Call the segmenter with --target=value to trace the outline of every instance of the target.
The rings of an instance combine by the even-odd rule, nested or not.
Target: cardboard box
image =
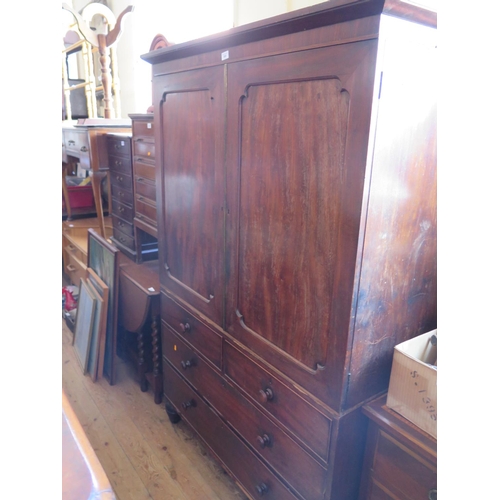
[[[437,330],[433,330],[397,345],[394,349],[394,354],[386,405],[406,418],[424,431],[437,438],[437,346],[430,341],[434,334],[437,338]]]

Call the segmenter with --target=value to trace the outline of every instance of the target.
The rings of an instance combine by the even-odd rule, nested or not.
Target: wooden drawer
[[[177,333],[184,339],[187,344],[193,347],[215,366],[220,369],[222,365],[222,336],[203,324],[191,314],[168,297],[162,292],[161,299],[161,318]]]
[[[65,269],[66,274],[68,275],[72,284],[78,287],[80,283],[80,279],[85,279],[86,275],[86,264],[79,259],[70,251],[69,251],[67,247],[64,251],[66,252],[66,257],[65,262],[67,262]]]
[[[116,242],[126,247],[132,251],[135,251],[135,241],[134,237],[132,237],[114,228],[113,231],[113,235],[112,239]]]
[[[111,190],[111,194],[112,198],[122,203],[132,206],[134,202],[132,190],[122,186],[118,185],[112,185]]]
[[[132,223],[126,221],[121,219],[115,215],[112,215],[113,227],[114,232],[115,230],[119,231],[124,234],[133,238],[134,236],[134,227]]]
[[[164,377],[164,392],[167,399],[171,402],[182,417],[202,438],[206,444],[221,461],[224,467],[237,477],[239,482],[251,498],[259,498],[264,494],[266,499],[283,500],[296,500],[296,498],[276,477],[246,446],[217,415],[179,376],[166,362],[163,367]]]
[[[332,421],[328,417],[320,412],[281,382],[272,374],[259,366],[243,353],[226,342],[224,355],[226,375],[232,380],[260,407],[271,414],[295,435],[298,440],[308,447],[327,463]]]
[[[112,186],[112,191],[114,186],[123,188],[132,191],[132,176],[119,172],[110,171],[111,182]]]
[[[148,137],[154,139],[154,124],[153,120],[149,121],[138,121],[134,120],[132,124],[132,131],[134,139],[137,137]]]
[[[72,255],[79,261],[83,263],[87,262],[87,257],[82,250],[78,248],[74,245],[66,240],[64,245],[64,249],[67,251],[68,255]]]
[[[64,142],[67,152],[75,152],[79,153],[84,152],[88,152],[90,148],[89,143],[88,135],[86,131],[72,130],[64,130]]]
[[[154,160],[155,156],[155,144],[151,141],[138,139],[134,141],[134,156],[138,156],[153,160]]]
[[[153,203],[156,205],[156,183],[141,177],[135,177],[135,191],[136,197],[142,201],[140,197],[148,199],[148,203]]]
[[[123,204],[119,202],[114,198],[112,201],[112,215],[118,216],[120,218],[130,223],[133,223],[134,213],[133,208],[128,205]]]
[[[247,442],[261,456],[300,493],[310,500],[322,499],[327,471],[290,437],[253,405],[211,368],[167,326],[162,324],[162,346],[165,362],[169,361],[200,393]]]
[[[131,142],[129,137],[119,136],[115,136],[108,133],[107,137],[108,155],[112,155],[117,156],[131,158]]]
[[[111,171],[122,172],[131,175],[132,168],[131,161],[131,157],[117,156],[109,154],[108,158],[109,162],[109,167]]]
[[[436,468],[427,462],[384,431],[379,431],[376,453],[373,462],[372,477],[373,481],[383,486],[398,498],[409,500],[428,499],[430,490],[437,489],[437,477]]]
[[[155,166],[154,162],[147,161],[142,158],[134,158],[134,171],[136,178],[145,178],[154,181],[156,180],[155,175]]]
[[[147,221],[150,221],[156,225],[157,219],[157,211],[156,206],[147,203],[143,200],[141,200],[136,196],[135,208],[136,212],[136,217],[139,218],[145,217]]]

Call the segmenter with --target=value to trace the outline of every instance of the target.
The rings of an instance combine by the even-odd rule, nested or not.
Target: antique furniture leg
[[[151,327],[152,331],[152,357],[153,363],[152,382],[154,394],[154,400],[156,404],[160,404],[162,399],[163,384],[161,368],[161,357],[160,353],[161,353],[160,339],[158,329],[158,317],[156,314],[153,318]]]
[[[146,369],[146,365],[144,357],[144,335],[142,331],[139,331],[137,336],[138,354],[138,368],[137,366],[139,380],[141,389],[142,392],[146,392],[148,388],[148,383],[145,376]]]
[[[92,186],[96,209],[96,212],[99,224],[99,229],[101,236],[106,237],[104,222],[104,216],[102,204],[102,195],[101,197],[102,190],[101,186],[103,178],[107,176],[107,171],[91,171],[90,174]]]

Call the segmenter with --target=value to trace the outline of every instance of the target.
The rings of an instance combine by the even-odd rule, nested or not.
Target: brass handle
[[[183,333],[189,332],[191,328],[190,324],[187,322],[185,323],[180,323],[180,327]]]
[[[184,370],[185,370],[191,367],[195,367],[196,365],[196,363],[194,359],[193,360],[181,361],[181,365]]]
[[[258,435],[257,440],[261,448],[264,448],[271,445],[271,441],[270,437],[266,434],[261,435],[263,436],[259,436]]]
[[[272,400],[274,396],[273,391],[269,388],[267,388],[264,390],[261,389],[259,392],[259,398],[262,403],[265,403]]]
[[[122,193],[121,191],[117,194],[119,194],[119,196],[123,197],[125,195],[123,191]]]
[[[114,146],[115,150],[118,150],[122,147],[120,145],[116,144],[114,144]]]
[[[121,166],[122,164],[122,162],[118,160],[115,160],[115,165],[117,166]]]
[[[120,227],[124,227],[124,223],[120,221],[119,220],[118,224]]]
[[[139,196],[136,198],[140,201],[144,200],[144,197],[143,196]]]
[[[125,209],[123,207],[119,207],[118,209],[120,212],[124,212]]]
[[[89,149],[85,146],[82,146],[80,149],[81,152],[87,152],[88,150]]]
[[[74,246],[70,244],[67,248],[69,249],[67,250],[74,251],[75,249],[75,247]]]
[[[182,406],[185,411],[186,410],[190,408],[192,408],[196,407],[196,401],[192,399],[190,400],[182,403]]]
[[[137,180],[138,182],[142,182],[144,179],[142,177],[138,177]]]
[[[269,490],[268,486],[264,483],[262,483],[258,485],[257,484],[256,489],[257,491],[260,496],[263,496]]]
[[[117,178],[120,182],[123,181],[123,177],[119,176],[117,176]]]
[[[140,214],[136,214],[136,218],[141,219],[144,217]]]

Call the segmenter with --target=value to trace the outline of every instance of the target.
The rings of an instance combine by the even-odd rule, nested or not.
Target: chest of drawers
[[[134,187],[134,224],[137,247],[142,249],[142,257],[151,254],[157,259],[157,241],[156,188],[154,121],[152,114],[131,114],[132,126],[133,181]]]
[[[107,136],[107,147],[111,186],[111,212],[113,224],[113,234],[111,238],[114,244],[131,259],[138,262],[155,258],[157,254],[157,239],[147,234],[149,238],[138,240],[134,224],[136,217],[136,182],[133,165],[133,134],[111,133]],[[139,184],[139,193],[143,193],[144,189]],[[142,194],[137,195],[142,198]]]
[[[367,441],[362,483],[359,500],[388,500],[396,498],[407,500],[437,500],[437,440],[423,431],[406,419],[385,406],[386,394],[372,402],[364,406],[363,411],[369,420]]]

